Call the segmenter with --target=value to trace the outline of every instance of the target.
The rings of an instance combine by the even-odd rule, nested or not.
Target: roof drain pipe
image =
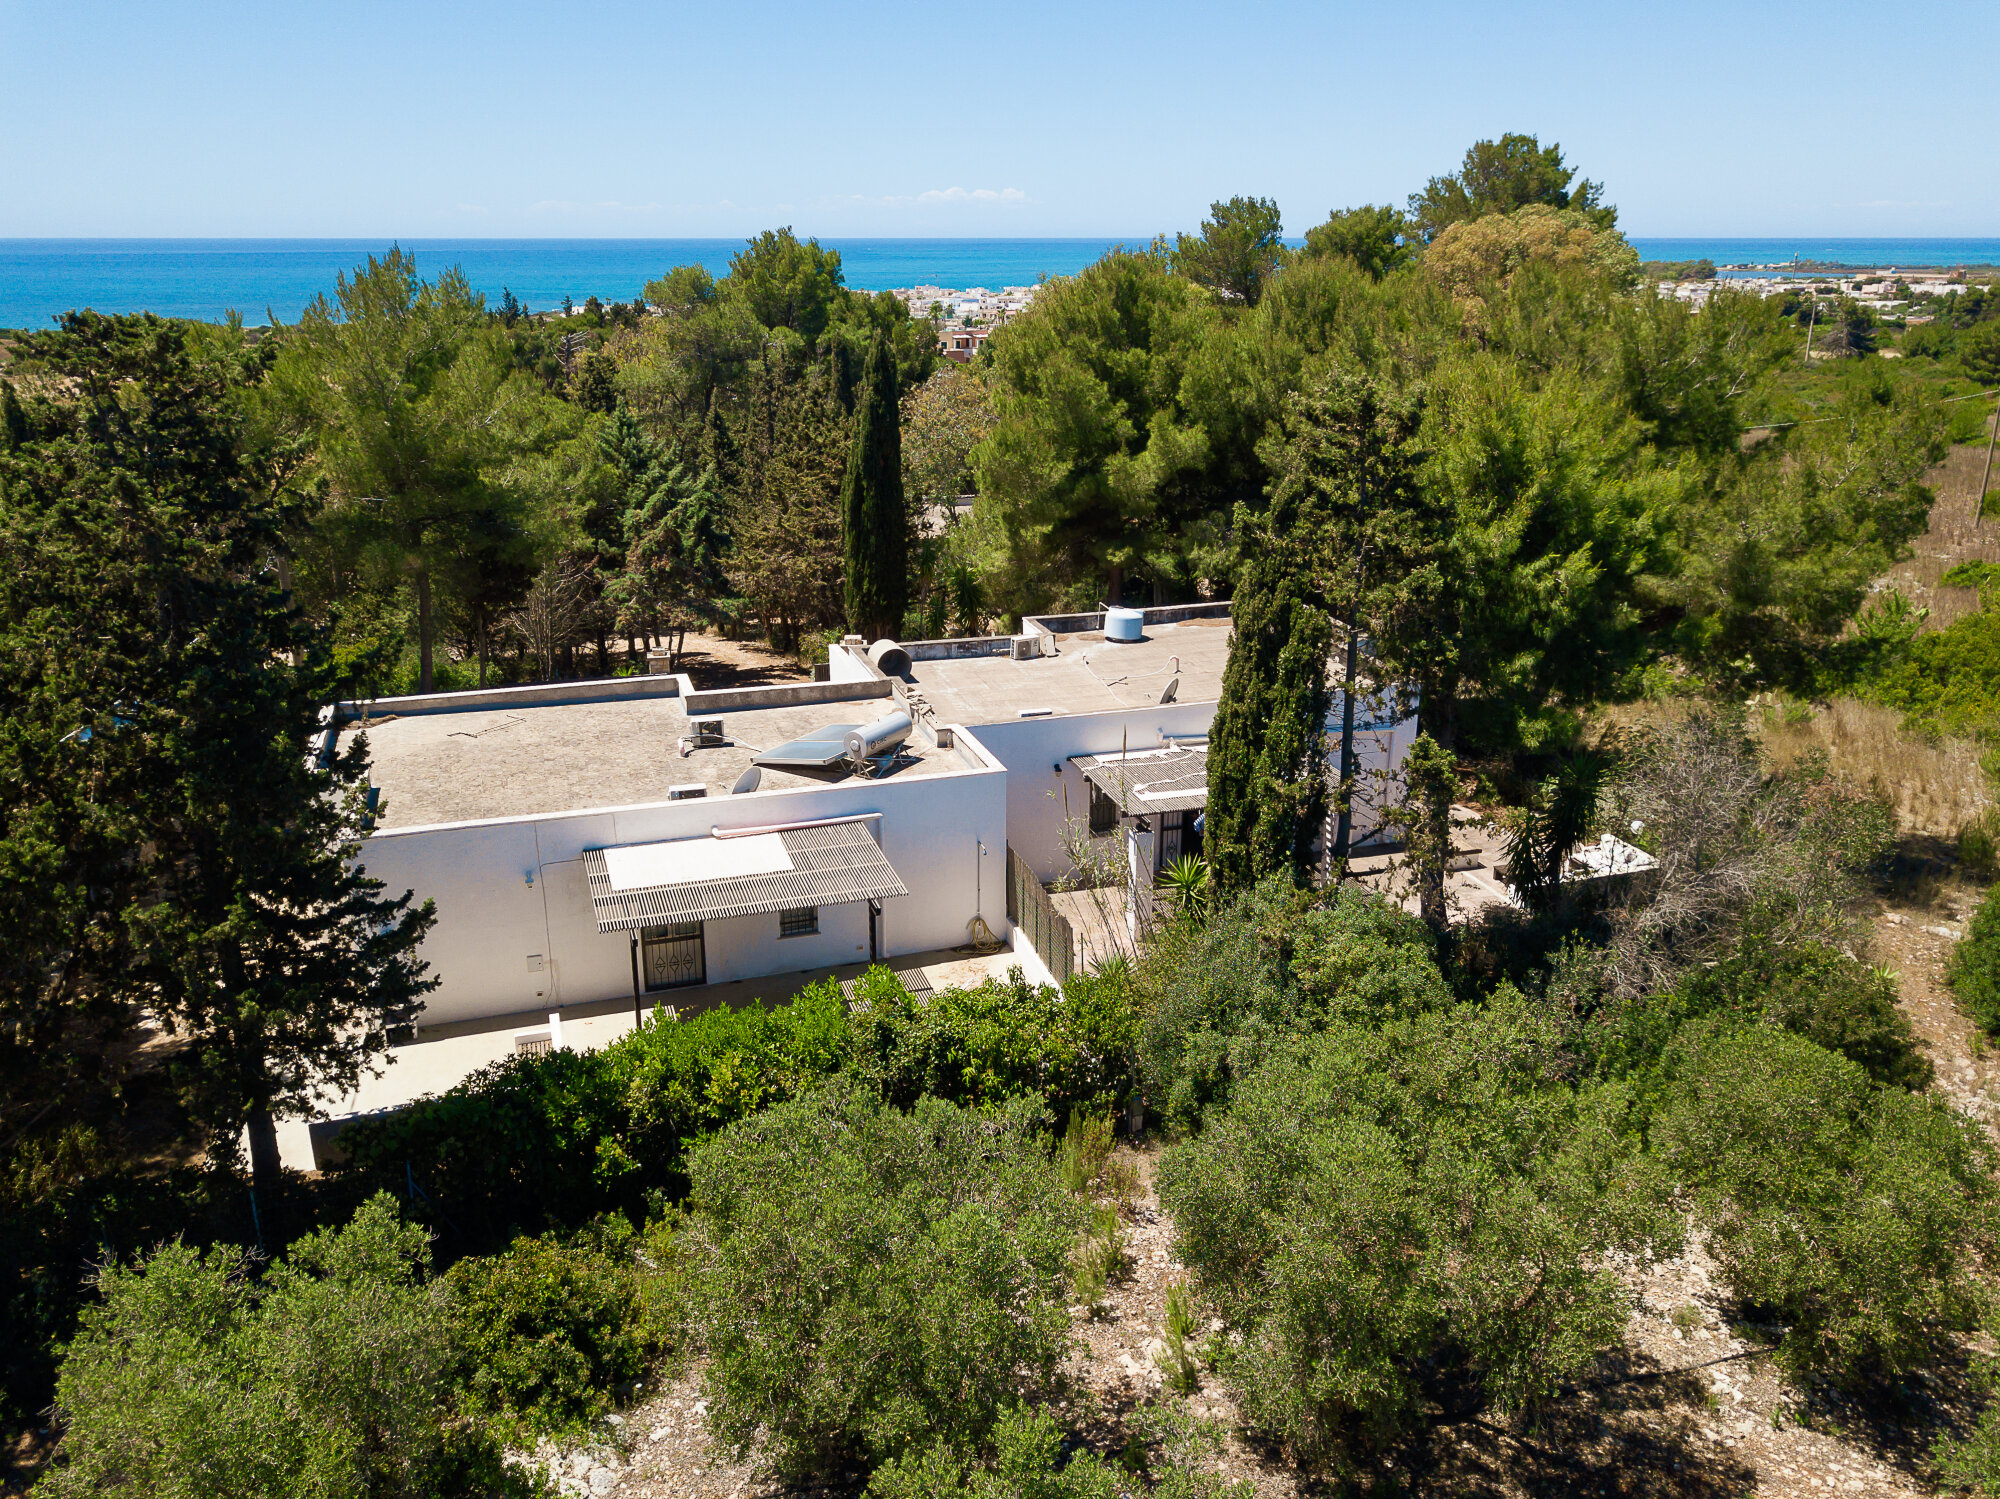
[[[884,815],[878,812],[862,812],[843,816],[725,829],[715,825],[711,827],[711,837],[722,840],[817,827],[840,825],[853,822],[879,819]]]

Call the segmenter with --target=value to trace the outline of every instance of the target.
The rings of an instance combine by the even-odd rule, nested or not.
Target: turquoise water
[[[387,240],[14,240],[0,240],[0,327],[44,327],[51,316],[76,308],[216,319],[235,309],[252,325],[267,321],[267,312],[291,322],[314,296],[332,291],[336,275],[389,248]],[[698,262],[720,275],[744,242],[739,239],[631,240],[403,240],[427,278],[459,264],[475,288],[497,300],[506,289],[538,311],[594,294],[607,301],[626,301],[673,265]],[[848,285],[869,291],[930,283],[952,288],[1033,284],[1040,276],[1075,274],[1119,241],[1110,239],[825,240],[841,253]]]
[[[388,248],[384,240],[14,240],[0,240],[0,327],[39,327],[59,313],[84,306],[107,312],[139,311],[211,319],[238,310],[248,323],[294,319],[314,296],[332,290],[335,275]],[[537,310],[596,295],[608,301],[628,300],[670,266],[697,261],[720,274],[743,241],[732,239],[629,240],[405,240],[425,276],[459,264],[477,289],[496,299],[507,289]],[[930,283],[955,288],[1031,284],[1044,275],[1075,274],[1120,240],[1095,239],[891,239],[826,241],[842,254],[848,285],[871,290]],[[1800,258],[1883,265],[2000,264],[2000,239],[1744,239],[1634,238],[1634,244],[1646,259],[1766,263]],[[1135,234],[1122,242],[1142,246],[1151,236]]]
[[[1861,266],[1908,267],[2000,264],[2000,238],[1928,239],[1900,238],[1631,238],[1643,259],[1669,261],[1709,259],[1718,264],[1770,264],[1798,259]]]

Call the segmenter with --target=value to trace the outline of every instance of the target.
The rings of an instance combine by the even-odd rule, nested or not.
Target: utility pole
[[[1982,522],[1985,497],[1993,466],[1995,443],[2000,440],[2000,399],[1996,399],[1996,409],[1993,423],[1989,436],[1989,444],[1980,483],[1974,497],[1973,525],[1976,531]]]
[[[1813,329],[1816,323],[1817,305],[1818,297],[1815,293],[1812,303],[1809,318],[1809,324],[1802,353],[1802,363],[1808,363],[1812,344]]]

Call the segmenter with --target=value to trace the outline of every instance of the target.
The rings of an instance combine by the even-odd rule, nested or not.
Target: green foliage
[[[1861,962],[1819,939],[1784,944],[1754,930],[1747,933],[1735,952],[1721,962],[1691,972],[1679,991],[1690,1016],[1725,1010],[1744,1020],[1778,1025],[1856,1063],[1876,1082],[1920,1091],[1931,1083],[1934,1068],[1918,1049],[1909,1020],[1898,1005],[1894,974]]]
[[[454,1249],[492,1252],[524,1232],[571,1228],[612,1209],[638,1220],[652,1191],[684,1192],[689,1149],[713,1131],[812,1089],[841,1071],[900,1108],[928,1094],[978,1104],[1031,1095],[1065,1116],[1079,1104],[1098,1109],[1131,1090],[1136,998],[1119,978],[1077,977],[1062,991],[1007,980],[915,999],[887,969],[873,969],[859,982],[851,1012],[838,984],[822,981],[782,1006],[715,1007],[683,1021],[656,1014],[641,1028],[600,1051],[511,1057],[390,1118],[356,1124],[341,1136],[343,1189],[404,1191],[411,1177],[441,1212]]]
[[[1585,753],[1565,757],[1554,774],[1539,782],[1507,831],[1507,869],[1510,882],[1534,908],[1547,909],[1557,900],[1570,855],[1594,832],[1607,767],[1602,758]]]
[[[1891,385],[1882,403],[1866,388],[1845,390],[1827,420],[1794,428],[1739,467],[1729,483],[1716,486],[1679,512],[1680,545],[1687,560],[1671,591],[1686,612],[1679,633],[1686,650],[1722,676],[1810,687],[1830,648],[1861,605],[1871,582],[1903,556],[1906,544],[1925,524],[1932,496],[1922,483],[1924,471],[1944,454],[1942,414],[1911,390]]]
[[[1906,713],[1921,729],[1972,736],[1993,730],[2000,718],[2000,609],[1984,608],[1953,620],[1947,627],[1914,636],[1899,651],[1879,659],[1874,674],[1862,684],[1867,694]]]
[[[1130,1269],[1119,1212],[1115,1205],[1101,1204],[1089,1208],[1083,1231],[1070,1254],[1070,1285],[1075,1301],[1094,1313],[1101,1309],[1104,1295],[1110,1284],[1125,1277]]]
[[[1242,1341],[1230,1344],[1223,1366],[1247,1414],[1308,1462],[1325,1461],[1421,1427],[1428,1381],[1463,1377],[1504,1410],[1532,1410],[1619,1339],[1627,1315],[1625,1292],[1603,1255],[1672,1238],[1672,1220],[1658,1208],[1655,1178],[1624,1128],[1622,1092],[1578,1090],[1568,1079],[1557,1022],[1535,1003],[1501,994],[1487,1006],[1435,1011],[1373,1027],[1337,1023],[1280,1054],[1249,1076],[1198,1139],[1170,1149],[1159,1170],[1161,1201],[1174,1216],[1179,1251]]]
[[[28,408],[29,439],[0,457],[0,739],[0,921],[9,935],[0,965],[0,1087],[33,1087],[38,1109],[102,1098],[116,1071],[66,1097],[65,1083],[96,1072],[104,1047],[156,1026],[184,1038],[163,1063],[174,1090],[226,1160],[246,1124],[260,1184],[277,1171],[272,1118],[352,1085],[431,983],[415,953],[432,915],[382,891],[349,857],[364,828],[365,747],[318,755],[319,715],[339,677],[325,642],[285,596],[278,558],[296,503],[244,414],[263,369],[232,330],[84,313],[19,343],[51,391]]]
[[[1530,205],[1581,211],[1603,229],[1616,223],[1616,209],[1601,205],[1602,185],[1588,180],[1577,182],[1575,169],[1565,164],[1559,144],[1543,148],[1536,137],[1510,132],[1496,141],[1482,140],[1468,149],[1459,173],[1431,179],[1424,190],[1409,199],[1409,217],[1427,243],[1451,224],[1495,213],[1505,214]]]
[[[479,601],[526,555],[528,491],[520,461],[560,437],[565,407],[545,395],[531,377],[514,369],[510,344],[458,270],[421,283],[410,255],[396,249],[339,280],[334,298],[319,297],[278,341],[265,415],[276,433],[310,452],[313,476],[327,488],[328,504],[316,523],[311,581],[320,588],[349,570],[370,574],[386,587],[411,589],[418,618],[420,665],[417,692],[432,691],[439,608],[446,600]]]
[[[1173,273],[1163,256],[1117,251],[1070,279],[1043,287],[1030,313],[997,330],[987,346],[996,426],[972,459],[980,494],[996,508],[1008,551],[994,581],[1012,590],[1004,609],[1040,601],[1069,574],[1099,588],[1167,544],[1205,509],[1197,481],[1212,466],[1213,448],[1183,383],[1191,361],[1220,324],[1211,300]]]
[[[785,1474],[832,1473],[857,1460],[872,1466],[935,1442],[960,1453],[981,1451],[1005,1411],[1052,1380],[1067,1340],[1062,1277],[1078,1214],[1042,1154],[1035,1106],[973,1112],[930,1098],[903,1115],[856,1091],[835,1088],[733,1124],[696,1150],[691,1176],[711,1250],[693,1282],[692,1299],[710,1361],[705,1377],[712,1431],[738,1451],[758,1442]]]
[[[1389,902],[1346,886],[1311,895],[1293,890],[1287,881],[1269,881],[1219,908],[1199,927],[1171,929],[1148,947],[1134,982],[1144,1001],[1144,1026],[1136,1047],[1147,1097],[1174,1131],[1195,1131],[1267,1057],[1291,1039],[1335,1023],[1374,1024],[1443,1007],[1452,997],[1434,957],[1433,939],[1422,923]]]
[[[495,1446],[452,1414],[455,1318],[443,1285],[427,1280],[428,1246],[424,1231],[399,1221],[392,1203],[379,1197],[365,1205],[348,1227],[303,1238],[257,1282],[241,1254],[169,1243],[138,1265],[107,1267],[101,1278],[102,1301],[85,1312],[59,1381],[57,1401],[66,1426],[58,1458],[36,1492],[59,1496],[127,1488],[168,1499],[277,1499],[281,1496],[446,1496],[519,1492],[526,1486],[503,1469]]]
[[[1946,1481],[1959,1490],[1983,1496],[2000,1495],[2000,1402],[1993,1397],[2000,1388],[2000,1369],[1991,1357],[1975,1360],[1974,1375],[1986,1398],[1970,1430],[1958,1438],[1940,1434],[1934,1443],[1933,1458]]]
[[[1062,1436],[1054,1419],[1046,1410],[1022,1406],[1005,1411],[993,1428],[991,1465],[974,1464],[942,1443],[908,1452],[877,1469],[865,1491],[869,1499],[1112,1499],[1126,1490],[1121,1473],[1093,1454],[1078,1451],[1064,1461]]]
[[[2000,382],[2000,320],[1986,320],[1970,328],[1956,338],[1956,348],[1960,364],[1969,375],[1985,384]]]
[[[1989,890],[1968,925],[1966,933],[1953,954],[1948,972],[1949,982],[1958,1001],[1968,1014],[1991,1034],[2000,1035],[2000,886]]]
[[[1264,286],[1280,265],[1283,253],[1281,215],[1273,199],[1239,197],[1212,203],[1210,218],[1202,223],[1200,236],[1179,235],[1170,260],[1175,272],[1231,301],[1254,307]]]
[[[900,634],[908,600],[910,563],[909,528],[903,485],[900,434],[900,400],[894,360],[886,336],[878,334],[867,359],[854,439],[841,489],[846,615],[849,626],[871,641]]]
[[[1113,1148],[1114,1128],[1111,1118],[1101,1112],[1078,1107],[1072,1109],[1063,1136],[1058,1157],[1065,1186],[1075,1195],[1086,1196],[1102,1175]]]
[[[1226,1482],[1209,1470],[1223,1449],[1224,1427],[1216,1420],[1198,1418],[1177,1404],[1164,1403],[1140,1407],[1129,1423],[1139,1438],[1157,1450],[1157,1459],[1148,1464],[1158,1475],[1153,1499],[1252,1499],[1256,1488],[1248,1481]]]
[[[1417,256],[1416,230],[1400,210],[1388,205],[1367,205],[1356,208],[1332,212],[1326,222],[1306,232],[1305,254],[1315,257],[1344,256],[1377,281],[1412,261]]]
[[[1190,1395],[1198,1390],[1200,1383],[1200,1358],[1192,1341],[1198,1328],[1191,1288],[1184,1280],[1173,1283],[1168,1289],[1161,1349],[1154,1355],[1168,1389],[1177,1394]]]
[[[1210,869],[1207,859],[1193,855],[1184,855],[1162,870],[1161,883],[1167,892],[1174,911],[1184,918],[1197,917],[1205,910],[1210,892]]]
[[[723,283],[723,294],[744,306],[765,329],[788,328],[797,332],[809,347],[815,345],[833,317],[845,280],[838,251],[823,249],[816,239],[799,240],[789,227],[761,233],[748,241],[745,249],[732,256],[730,273]],[[662,287],[663,294],[672,295],[674,287]]]
[[[549,1434],[580,1431],[609,1409],[614,1389],[636,1382],[657,1350],[649,1344],[628,1228],[608,1234],[520,1238],[498,1255],[460,1259],[445,1276],[461,1321],[466,1383],[472,1408],[516,1419],[528,1433]]]
[[[1746,1030],[1691,1029],[1668,1060],[1673,1081],[1654,1132],[1664,1167],[1696,1190],[1725,1284],[1747,1307],[1784,1327],[1775,1356],[1794,1378],[1817,1373],[1845,1382],[1906,1374],[1931,1358],[1949,1334],[1971,1325],[1981,1301],[1974,1268],[1988,1247],[1994,1152],[1978,1128],[1941,1098],[1874,1087],[1860,1066],[1782,1029],[1756,1027]]]

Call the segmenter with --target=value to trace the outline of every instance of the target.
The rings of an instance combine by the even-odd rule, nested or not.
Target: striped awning
[[[731,839],[705,837],[584,851],[583,863],[600,932],[609,932],[904,896],[909,893],[864,822],[848,822]]]

